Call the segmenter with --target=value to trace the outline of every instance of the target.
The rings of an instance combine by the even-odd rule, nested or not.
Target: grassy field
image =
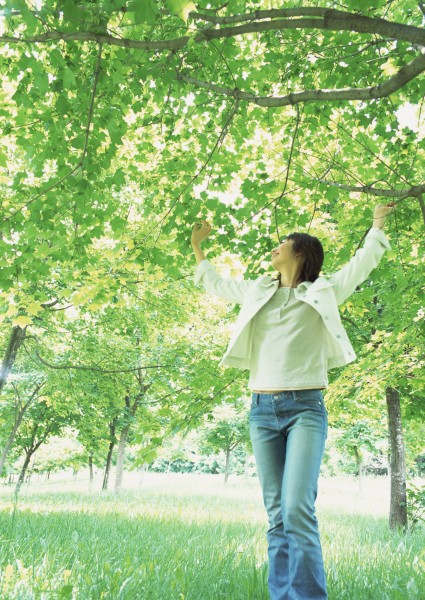
[[[50,599],[169,600],[267,600],[266,521],[257,480],[232,479],[225,489],[219,476],[162,475],[145,474],[143,478],[128,475],[125,492],[117,498],[113,493],[89,493],[87,481],[55,481],[23,488],[17,506],[10,488],[0,487],[0,599]],[[318,507],[330,600],[423,600],[425,596],[425,572],[424,531],[418,529],[405,535],[389,532],[387,522],[387,483],[377,480],[368,480],[360,496],[352,480],[322,480]]]

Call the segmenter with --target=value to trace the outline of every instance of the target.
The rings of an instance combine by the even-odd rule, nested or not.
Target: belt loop
[[[260,395],[258,392],[256,395],[256,403],[258,407],[260,396]]]

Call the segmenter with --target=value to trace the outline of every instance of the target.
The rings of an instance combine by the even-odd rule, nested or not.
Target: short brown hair
[[[285,237],[293,241],[292,247],[295,253],[298,253],[302,255],[304,259],[302,270],[300,274],[301,281],[307,281],[314,282],[319,276],[324,260],[324,253],[322,245],[318,238],[305,233],[294,232]]]

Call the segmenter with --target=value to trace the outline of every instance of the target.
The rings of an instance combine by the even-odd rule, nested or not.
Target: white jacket
[[[338,308],[368,276],[378,264],[386,249],[390,249],[390,245],[385,235],[380,229],[372,228],[367,235],[363,246],[346,265],[328,279],[320,277],[314,282],[302,282],[295,290],[295,297],[311,306],[319,312],[323,319],[327,329],[326,342],[326,352],[328,369],[345,365],[355,360],[356,355],[341,321]],[[252,321],[254,316],[278,289],[279,282],[268,276],[262,276],[254,280],[246,280],[238,281],[221,277],[207,259],[198,264],[195,276],[195,284],[203,286],[207,292],[242,305],[226,352],[220,363],[243,369],[250,369],[252,342]]]

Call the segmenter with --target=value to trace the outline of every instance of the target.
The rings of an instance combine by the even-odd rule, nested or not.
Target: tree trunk
[[[12,331],[0,370],[0,393],[1,393],[10,372],[16,359],[18,351],[26,336],[26,327],[22,328],[18,326],[12,327]]]
[[[22,415],[15,423],[0,457],[0,474],[3,472],[4,466],[11,447],[13,443],[18,429],[22,420],[23,413]]]
[[[245,455],[244,472],[244,478],[247,479],[249,478],[249,462],[250,456],[246,451]]]
[[[131,427],[127,426],[122,429],[120,437],[117,455],[116,473],[115,486],[115,493],[119,493],[121,491],[122,487],[124,460],[125,450],[127,443],[130,428]]]
[[[115,490],[117,494],[121,491],[122,487],[124,460],[124,456],[127,443],[131,427],[132,421],[138,409],[141,399],[150,385],[144,385],[142,381],[142,374],[139,368],[137,377],[141,392],[137,394],[132,405],[131,403],[129,393],[125,397],[125,413],[126,418],[125,423],[121,431],[118,450],[116,471]],[[138,337],[136,346],[140,345]]]
[[[111,440],[109,447],[108,452],[105,468],[104,478],[103,480],[102,489],[103,491],[107,490],[110,471],[112,459],[112,455],[115,444],[115,441]]]
[[[226,485],[228,480],[229,475],[230,457],[231,450],[228,447],[226,450],[225,475],[224,484],[225,485]]]
[[[88,459],[89,473],[89,487],[90,491],[92,491],[94,478],[93,467],[93,454],[90,454]]]
[[[143,485],[144,475],[148,472],[148,468],[150,466],[146,463],[144,463],[140,469],[140,484],[138,485],[142,486]]]
[[[358,487],[359,495],[361,495],[363,491],[363,461],[362,457],[361,452],[358,447],[354,447],[354,453],[356,462],[358,477]]]
[[[389,524],[391,529],[401,528],[405,529],[407,526],[407,517],[406,476],[404,446],[399,393],[396,389],[389,387],[386,390],[386,397],[388,416],[390,459],[391,494]]]
[[[115,444],[115,431],[116,423],[117,419],[115,418],[110,424],[110,442],[105,468],[104,478],[103,480],[102,489],[103,491],[107,490],[110,471],[112,459],[112,455]]]
[[[25,475],[30,462],[32,456],[35,450],[31,447],[27,452],[25,458],[19,477],[17,483],[15,490],[15,494],[18,494],[21,486],[24,481]]]

